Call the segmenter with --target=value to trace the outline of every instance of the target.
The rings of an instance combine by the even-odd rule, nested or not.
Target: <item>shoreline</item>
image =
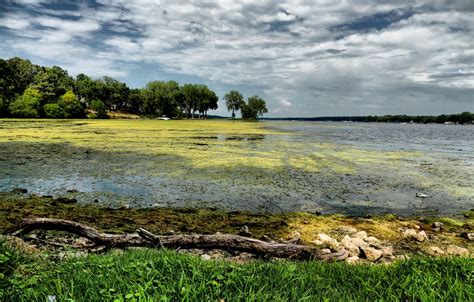
[[[288,242],[306,245],[321,249],[329,249],[334,252],[343,249],[352,250],[349,262],[365,262],[387,263],[416,256],[461,256],[474,258],[474,245],[471,237],[474,232],[474,211],[464,212],[462,218],[456,219],[445,217],[398,217],[392,214],[369,217],[350,217],[336,214],[326,215],[303,213],[260,214],[234,211],[228,212],[215,209],[165,208],[133,209],[135,208],[109,209],[93,205],[82,205],[69,200],[38,196],[26,196],[10,193],[0,193],[0,232],[3,233],[25,219],[34,217],[66,219],[85,224],[107,233],[134,233],[140,226],[160,235],[181,234],[213,234],[217,233],[238,234],[266,241]],[[49,240],[63,242],[70,247],[80,248],[75,237],[60,235],[54,232],[37,231],[42,235],[26,239],[41,249],[52,250],[57,254],[65,251],[45,243]],[[233,259],[236,255],[218,251],[208,251],[196,250],[190,252],[208,259]],[[367,257],[367,252],[362,250],[365,245],[377,254],[373,257]],[[239,253],[236,261],[242,261]],[[359,244],[359,249],[352,245]],[[256,257],[246,257],[251,260]]]

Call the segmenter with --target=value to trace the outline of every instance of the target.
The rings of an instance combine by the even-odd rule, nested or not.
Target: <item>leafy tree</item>
[[[52,104],[46,104],[43,108],[44,112],[46,117],[51,118],[66,118],[67,116],[66,112],[65,111],[59,104],[55,103],[50,103]]]
[[[9,109],[12,115],[16,117],[31,118],[39,117],[40,100],[41,94],[36,90],[31,88],[27,88],[24,93],[13,102],[9,105]]]
[[[154,114],[170,116],[174,116],[176,112],[176,108],[178,107],[177,97],[180,91],[179,84],[175,81],[170,81],[166,82],[162,81],[154,81],[148,83],[142,91],[143,101],[143,105],[145,113],[150,114]]]
[[[95,114],[92,116],[93,118],[104,119],[108,118],[106,105],[102,101],[98,100],[93,100],[91,103],[91,109],[95,111]]]
[[[29,60],[25,60],[17,57],[7,60],[7,64],[11,67],[12,76],[11,77],[14,85],[12,87],[12,92],[17,95],[21,95],[34,81],[35,77],[41,69],[39,66],[32,64]]]
[[[196,112],[196,107],[199,102],[200,96],[200,92],[198,86],[193,84],[185,84],[182,89],[184,96],[184,104],[186,117],[190,117],[194,118],[195,110]]]
[[[266,102],[262,99],[256,95],[255,96],[249,97],[247,103],[242,106],[241,109],[242,114],[242,118],[247,119],[255,119],[259,117],[257,116],[262,116],[263,114],[268,112],[268,110],[266,107]]]
[[[9,65],[7,61],[0,59],[0,99],[2,99],[2,104],[0,107],[0,116],[4,116],[8,113],[7,110],[10,100],[14,98],[15,94],[14,76],[14,72],[10,65]]]
[[[81,118],[85,116],[84,110],[81,104],[77,99],[73,92],[72,91],[68,91],[63,95],[62,95],[59,102],[59,106],[61,106],[66,114],[67,119],[68,118]]]
[[[32,87],[38,90],[42,94],[41,105],[49,103],[55,103],[63,95],[68,91],[73,89],[73,80],[66,71],[57,66],[50,67],[52,68],[44,67],[36,74]]]
[[[203,118],[207,117],[207,111],[210,110],[214,110],[218,108],[218,98],[216,94],[205,85],[197,85],[198,94],[199,98],[196,105],[196,108],[199,112],[201,117]]]
[[[237,111],[241,109],[241,108],[244,104],[245,103],[242,94],[237,91],[232,90],[224,96],[224,97],[228,111],[232,111],[232,118],[235,118],[235,111]]]

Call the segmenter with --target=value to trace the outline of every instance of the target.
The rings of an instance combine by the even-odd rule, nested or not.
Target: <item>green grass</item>
[[[59,261],[52,261],[45,257],[34,257],[21,255],[0,243],[0,301],[47,301],[47,296],[55,296],[57,301],[218,301],[222,298],[226,301],[428,301],[474,301],[474,260],[459,258],[428,259],[422,258],[399,262],[389,266],[379,265],[349,265],[344,263],[294,262],[281,261],[273,262],[257,262],[240,265],[224,262],[204,261],[197,257],[179,254],[173,251],[131,250],[121,254],[96,255]]]

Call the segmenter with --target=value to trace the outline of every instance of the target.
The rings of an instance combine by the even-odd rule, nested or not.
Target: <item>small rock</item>
[[[335,229],[336,232],[341,234],[348,235],[352,235],[356,233],[357,233],[357,229],[353,227],[349,226],[340,226]]]
[[[419,198],[427,198],[431,196],[421,193],[416,193],[416,197]]]
[[[349,252],[349,256],[359,256],[360,252],[359,247],[356,243],[353,242],[354,239],[346,235],[341,241],[341,245]]]
[[[381,245],[381,241],[375,237],[371,236],[366,238],[365,237],[364,241],[373,246],[378,247]]]
[[[248,226],[246,225],[244,225],[239,231],[239,235],[249,237],[253,236],[252,235],[252,233],[250,231]]]
[[[453,245],[449,245],[447,249],[447,254],[457,256],[465,256],[465,257],[469,256],[469,250],[465,248],[460,247]]]
[[[367,233],[364,231],[359,231],[361,232],[357,232],[354,236],[354,238],[358,238],[363,239],[367,238]]]
[[[393,253],[394,251],[392,246],[385,246],[381,248],[383,255],[383,256],[388,257],[393,256]]]
[[[27,189],[23,188],[16,188],[11,191],[11,192],[15,194],[25,194],[29,191]]]
[[[353,256],[346,258],[345,262],[346,261],[348,263],[352,264],[356,263],[361,259],[357,256]]]
[[[320,240],[315,240],[311,242],[314,244],[320,246],[324,244],[324,242]]]
[[[331,252],[331,250],[329,249],[321,249],[320,252],[320,254],[330,254]]]
[[[337,241],[326,234],[322,233],[318,234],[318,239],[333,250],[337,250],[339,248],[339,244]]]
[[[425,231],[420,231],[417,235],[416,237],[417,241],[422,242],[427,241],[428,239],[427,235],[426,235]]]
[[[361,249],[366,258],[370,261],[374,262],[380,259],[383,255],[382,251],[371,247],[365,246],[366,247],[361,247]]]
[[[441,256],[446,254],[445,251],[440,248],[436,246],[431,246],[428,251],[429,254],[433,256]]]
[[[204,260],[211,260],[211,256],[207,254],[203,254],[202,256],[201,254],[201,259]]]
[[[412,229],[407,229],[403,231],[403,237],[406,238],[416,238],[417,234],[416,230]]]
[[[461,237],[466,239],[470,241],[474,241],[474,233],[470,233],[464,232],[461,235]]]
[[[435,232],[439,232],[444,228],[444,224],[441,222],[433,222],[432,227],[432,231]]]

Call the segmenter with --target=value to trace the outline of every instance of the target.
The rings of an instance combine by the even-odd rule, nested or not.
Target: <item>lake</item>
[[[341,213],[360,216],[393,213],[400,215],[450,215],[474,208],[474,126],[438,125],[267,121],[256,123],[232,121],[166,121],[144,120],[134,121],[120,120],[100,121],[78,120],[0,120],[0,191],[10,191],[16,188],[25,188],[32,194],[74,197],[83,203],[95,203],[109,207],[201,207],[271,213],[301,211],[324,213]]]

